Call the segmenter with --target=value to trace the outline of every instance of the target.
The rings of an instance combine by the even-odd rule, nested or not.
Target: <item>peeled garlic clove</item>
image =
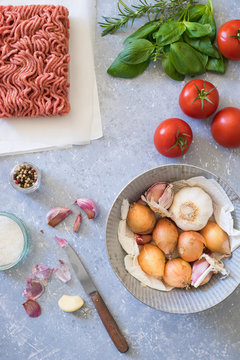
[[[153,211],[161,215],[162,216],[169,216],[169,214],[167,210],[171,205],[173,201],[174,195],[173,186],[172,184],[164,183],[157,183],[153,185],[146,191],[145,196],[142,195],[142,200],[146,202]]]
[[[77,199],[75,202],[87,215],[89,219],[94,219],[98,214],[99,210],[97,205],[93,200],[84,198],[79,198],[81,199]]]
[[[27,285],[26,289],[23,290],[22,295],[23,296],[24,296],[28,299],[34,300],[41,296],[44,291],[44,287],[40,281],[34,280],[30,278],[27,278]]]
[[[79,296],[72,296],[64,295],[59,299],[58,304],[59,308],[64,311],[67,312],[73,312],[79,309],[83,306],[84,302],[83,299]]]
[[[23,303],[24,308],[26,312],[29,316],[34,318],[40,316],[41,312],[41,309],[39,304],[34,300],[33,300],[30,299]]]
[[[134,234],[134,238],[135,238],[137,244],[139,245],[143,245],[152,241],[152,235],[135,234]]]
[[[172,205],[169,210],[170,216],[174,221],[179,228],[185,231],[193,230],[196,231],[201,230],[207,223],[213,212],[212,198],[203,190],[199,187],[185,187],[175,194],[174,199]]]
[[[71,280],[71,274],[68,265],[61,260],[59,260],[60,264],[60,268],[57,268],[55,271],[56,276],[63,282],[65,283]]]
[[[56,207],[54,208],[53,208],[48,212],[46,218],[47,216],[47,222],[50,226],[54,227],[62,221],[70,214],[73,212],[69,209],[64,207]]]
[[[60,247],[65,247],[68,243],[66,240],[55,235],[55,239],[57,243],[59,246]]]
[[[73,232],[78,232],[79,226],[80,228],[81,218],[81,214],[80,211],[75,221],[74,225]]]
[[[199,286],[206,284],[211,278],[213,274],[213,273],[209,267],[210,267],[209,263],[203,258],[203,259],[195,261],[193,264],[192,271],[192,285],[197,288]]]

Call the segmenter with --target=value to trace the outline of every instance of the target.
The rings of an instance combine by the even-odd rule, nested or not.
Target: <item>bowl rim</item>
[[[194,314],[209,310],[220,304],[232,295],[237,288],[240,284],[240,282],[233,288],[232,292],[227,295],[222,299],[215,304],[209,307],[203,309],[186,312],[177,311],[177,312],[164,310],[162,309],[158,309],[152,305],[146,303],[137,297],[127,286],[121,278],[114,269],[110,260],[110,256],[109,251],[107,244],[107,236],[109,220],[112,210],[122,192],[133,182],[145,174],[152,171],[165,167],[183,167],[181,166],[198,169],[197,170],[209,173],[213,178],[219,180],[223,183],[235,194],[236,198],[240,201],[240,197],[227,182],[220,177],[221,176],[216,175],[212,172],[195,165],[188,164],[184,163],[182,164],[178,164],[172,163],[174,164],[165,164],[154,167],[147,170],[141,173],[133,178],[126,184],[116,196],[108,213],[105,229],[105,244],[109,262],[112,269],[115,275],[120,281],[129,293],[135,297],[139,301],[143,304],[155,310],[164,312],[169,314],[182,315]],[[234,251],[240,250],[240,247]],[[160,290],[157,291],[161,292]]]
[[[41,180],[41,172],[39,168],[34,164],[32,162],[26,161],[20,162],[22,161],[18,161],[11,170],[9,176],[9,181],[13,188],[18,191],[22,193],[28,194],[32,193],[37,190],[40,186]],[[31,187],[27,188],[22,188],[15,184],[13,177],[16,169],[22,165],[30,165],[37,173],[37,181]]]
[[[10,263],[3,265],[0,266],[0,271],[2,271],[10,269],[17,265],[24,259],[28,252],[30,243],[30,237],[29,232],[24,222],[18,217],[14,214],[6,211],[0,211],[0,216],[5,216],[15,221],[20,228],[22,232],[24,239],[24,244],[23,249],[21,253],[17,259],[12,263]]]

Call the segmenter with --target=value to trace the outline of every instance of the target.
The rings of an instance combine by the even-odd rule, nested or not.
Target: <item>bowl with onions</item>
[[[216,305],[228,297],[240,283],[240,216],[240,199],[227,183],[212,173],[198,167],[184,164],[174,164],[161,166],[147,171],[135,178],[123,188],[115,200],[109,212],[106,229],[106,245],[110,264],[123,285],[139,300],[145,304],[158,310],[172,313],[183,314],[194,313],[208,309]]]

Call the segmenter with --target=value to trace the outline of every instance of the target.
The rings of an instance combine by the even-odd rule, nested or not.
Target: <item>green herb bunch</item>
[[[152,61],[156,61],[161,59],[162,67],[168,76],[175,80],[182,81],[187,74],[193,76],[209,71],[213,71],[223,74],[226,70],[226,61],[222,56],[220,52],[214,44],[216,36],[216,26],[213,14],[212,0],[207,0],[206,4],[197,4],[191,0],[173,0],[169,1],[159,0],[155,0],[154,4],[150,4],[145,0],[139,0],[139,4],[128,7],[122,0],[118,0],[119,17],[110,18],[104,17],[105,22],[101,22],[100,26],[104,28],[102,35],[111,34],[127,25],[129,22],[133,23],[135,19],[147,15],[148,21],[136,31],[125,39],[124,43],[125,47],[120,53],[109,68],[108,73],[114,77],[129,78],[133,78],[144,72]]]

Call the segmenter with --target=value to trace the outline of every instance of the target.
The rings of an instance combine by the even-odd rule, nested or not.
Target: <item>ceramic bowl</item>
[[[220,184],[225,191],[232,202],[235,210],[232,214],[235,228],[240,229],[240,199],[236,193],[222,179],[207,171],[195,166],[174,164],[161,166],[147,171],[135,178],[128,184],[122,190],[115,200],[109,213],[106,230],[106,245],[109,259],[112,267],[118,277],[126,288],[138,299],[145,304],[156,309],[170,313],[185,314],[199,312],[211,308],[225,299],[236,289],[240,282],[240,248],[234,251],[232,257],[224,260],[225,266],[230,272],[230,276],[223,280],[220,280],[218,275],[213,276],[209,283],[200,288],[193,288],[189,291],[181,289],[174,289],[169,292],[164,292],[147,287],[145,287],[125,270],[124,263],[124,258],[126,254],[122,248],[118,240],[118,226],[121,216],[120,212],[122,201],[125,197],[131,202],[139,199],[141,195],[153,184],[160,181],[167,182],[171,182],[183,179],[187,179],[197,176],[203,176],[207,178],[214,179]]]

